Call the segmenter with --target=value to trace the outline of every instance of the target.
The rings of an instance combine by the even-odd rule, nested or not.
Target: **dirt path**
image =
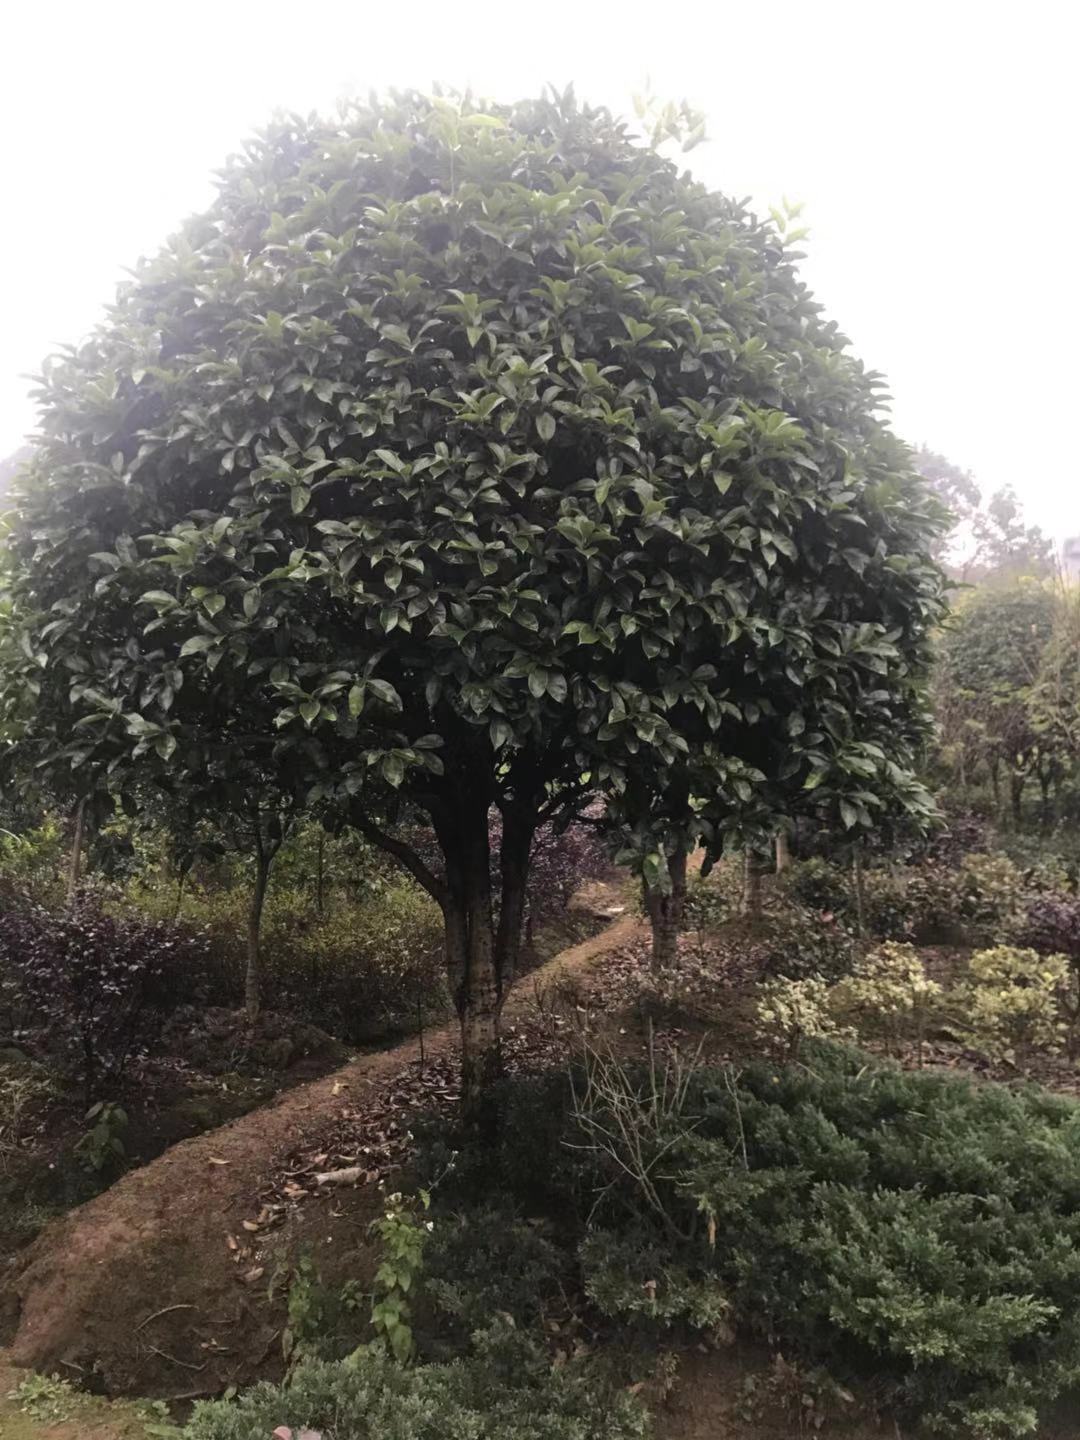
[[[280,1355],[282,1299],[269,1297],[283,1243],[321,1246],[363,1280],[365,1225],[383,1202],[376,1184],[360,1184],[307,1197],[272,1244],[263,1244],[257,1234],[260,1205],[297,1152],[317,1150],[321,1140],[370,1111],[384,1115],[405,1075],[418,1069],[420,1042],[415,1039],[388,1051],[359,1058],[331,1075],[291,1091],[224,1127],[179,1143],[151,1163],[121,1178],[112,1188],[53,1223],[0,1274],[0,1339],[9,1341],[11,1363],[65,1375],[114,1394],[185,1396],[213,1393],[275,1369]],[[623,915],[597,935],[561,953],[521,981],[508,998],[504,1021],[511,1028],[534,1007],[537,995],[581,975],[600,957],[636,938],[643,925],[634,915]],[[427,1065],[449,1071],[458,1027],[449,1026],[424,1038]]]

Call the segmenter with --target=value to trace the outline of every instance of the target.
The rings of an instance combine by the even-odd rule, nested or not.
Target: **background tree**
[[[1043,654],[1054,627],[1055,607],[1053,590],[1033,580],[1021,580],[1005,586],[987,585],[969,593],[958,606],[953,622],[943,636],[939,672],[935,682],[940,712],[946,722],[943,733],[946,745],[955,747],[965,781],[970,775],[970,755],[979,757],[990,779],[999,812],[1007,813],[1000,783],[1003,768],[1008,785],[1008,813],[1014,825],[1019,823],[1024,788],[1046,750],[1034,726],[1030,706],[1032,690],[1040,674]]]
[[[698,794],[728,798],[783,766],[786,784],[818,785],[842,743],[850,696],[881,706],[940,605],[940,578],[922,551],[933,520],[920,482],[877,414],[879,389],[801,283],[781,230],[689,179],[602,111],[578,107],[569,95],[502,108],[410,96],[327,120],[280,121],[226,168],[219,197],[123,290],[105,325],[84,345],[49,364],[42,387],[43,436],[18,531],[12,599],[24,621],[23,649],[56,703],[51,750],[84,744],[94,764],[152,763],[189,774],[209,715],[234,714],[239,745],[269,766],[350,799],[361,831],[396,857],[443,907],[449,980],[461,1014],[466,1095],[475,1096],[498,1065],[498,1016],[519,945],[530,847],[539,824],[568,815],[592,793],[633,798],[637,773],[657,777],[688,755]],[[372,781],[428,814],[442,854],[441,872],[371,814]],[[799,725],[800,695],[833,691],[831,726]],[[493,895],[488,817],[502,816]]]

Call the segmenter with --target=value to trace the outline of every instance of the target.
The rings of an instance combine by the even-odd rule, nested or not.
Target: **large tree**
[[[184,766],[202,722],[199,696],[216,712],[225,695],[251,745],[291,766],[318,744],[320,794],[332,784],[366,834],[387,849],[435,896],[445,913],[447,965],[462,1019],[466,1089],[474,1095],[498,1065],[498,1015],[518,949],[530,846],[537,826],[599,792],[627,801],[650,824],[647,796],[686,759],[718,817],[751,803],[755,784],[817,785],[846,743],[850,706],[886,717],[895,685],[908,685],[939,607],[940,575],[924,554],[934,507],[878,412],[880,389],[802,283],[781,229],[692,180],[608,115],[562,96],[505,107],[410,95],[324,119],[279,121],[225,169],[217,202],[139,270],[96,335],[49,365],[42,385],[43,433],[19,529],[13,602],[60,762],[76,736],[121,787],[138,740],[149,763]],[[442,855],[434,866],[371,809],[372,782],[428,813]],[[488,819],[502,812],[493,888]],[[189,705],[163,703],[177,673]],[[815,694],[814,725],[801,710],[803,692]]]

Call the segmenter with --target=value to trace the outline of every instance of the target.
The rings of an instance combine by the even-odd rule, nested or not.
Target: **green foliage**
[[[797,978],[822,978],[831,981],[846,973],[851,963],[852,951],[851,935],[836,921],[821,913],[790,904],[779,904],[768,908],[761,923],[754,927],[754,938],[765,951],[764,967],[768,975]]]
[[[441,916],[435,903],[410,881],[394,877],[357,899],[339,890],[329,896],[321,916],[315,908],[311,891],[272,882],[265,903],[261,947],[266,1005],[302,1016],[351,1043],[364,1043],[389,1031],[413,1028],[419,1000],[426,1020],[449,1009],[442,971]],[[248,897],[240,877],[238,886],[187,886],[178,913],[186,927],[204,933],[214,967],[210,976],[192,974],[193,991],[175,998],[197,1001],[207,998],[199,991],[209,978],[212,999],[235,1006],[241,997],[245,958],[244,940]],[[144,884],[140,879],[127,887],[126,902],[151,918],[175,913],[172,887]]]
[[[76,1395],[70,1383],[56,1374],[49,1376],[41,1374],[29,1374],[8,1394],[8,1398],[15,1403],[23,1414],[44,1425],[56,1425],[66,1422],[76,1404]]]
[[[604,112],[560,95],[506,106],[409,94],[351,107],[337,119],[281,118],[226,166],[216,202],[138,270],[97,333],[46,366],[41,435],[10,548],[8,720],[25,728],[24,752],[61,783],[138,806],[158,792],[183,816],[208,806],[272,851],[308,798],[336,809],[420,876],[472,948],[452,969],[493,972],[460,989],[468,1012],[512,970],[519,926],[497,927],[488,876],[488,809],[504,813],[501,916],[516,916],[530,837],[540,819],[571,814],[593,790],[605,793],[629,828],[694,831],[717,853],[729,831],[755,830],[802,799],[847,829],[869,827],[889,806],[924,816],[930,803],[911,766],[927,724],[922,688],[931,628],[943,610],[942,575],[924,553],[941,517],[880,414],[880,379],[861,365],[799,278],[786,215],[771,223],[692,180]],[[371,816],[397,818],[399,798],[429,812],[449,872],[446,884]],[[658,136],[693,117],[662,111]]]
[[[1053,1052],[1060,1048],[1066,1035],[1062,1004],[1069,991],[1070,962],[1063,955],[1044,955],[1034,950],[1008,946],[1000,946],[973,954],[969,963],[967,980],[950,997],[957,1016],[955,1031],[965,1042],[995,1060],[1014,1060],[1036,1050]]]
[[[833,987],[827,1001],[832,1013],[855,1019],[862,1035],[878,1029],[898,1038],[912,1029],[920,1039],[925,1032],[928,1018],[942,995],[942,987],[927,975],[925,964],[916,949],[908,944],[888,942],[856,959],[850,975]]]
[[[430,1208],[430,1193],[421,1189],[415,1197],[406,1198],[399,1194],[390,1195],[385,1213],[373,1222],[371,1227],[380,1245],[381,1260],[375,1277],[371,1311],[371,1324],[376,1336],[376,1344],[383,1346],[400,1364],[413,1358],[415,1343],[412,1324],[413,1297],[423,1265],[424,1249],[434,1222],[423,1219]]]
[[[647,1432],[645,1412],[631,1396],[598,1383],[574,1362],[555,1370],[523,1337],[503,1324],[479,1335],[476,1353],[452,1363],[403,1367],[378,1350],[363,1349],[342,1363],[306,1362],[298,1366],[287,1386],[259,1384],[233,1401],[199,1402],[185,1433],[189,1440],[264,1440],[283,1424],[298,1434],[309,1428],[331,1440],[512,1440],[641,1440]]]
[[[424,1251],[423,1294],[437,1306],[440,1327],[431,1342],[444,1344],[447,1321],[453,1337],[461,1341],[489,1324],[493,1315],[508,1315],[520,1330],[534,1329],[542,1324],[546,1313],[563,1299],[562,1285],[572,1267],[550,1238],[553,1231],[537,1222],[524,1220],[504,1209],[483,1205],[460,1212],[440,1215]]]
[[[907,884],[906,901],[912,912],[916,938],[928,941],[949,940],[960,943],[991,943],[1020,913],[1023,895],[1023,877],[1006,854],[973,854],[963,856],[957,868],[931,865],[913,867]]]
[[[7,831],[0,832],[0,897],[4,909],[31,907],[57,908],[63,903],[65,889],[63,873],[66,861],[66,841],[62,830],[55,818],[48,817],[39,825],[18,834]]]
[[[647,1231],[631,1229],[620,1235],[598,1230],[584,1240],[580,1252],[585,1293],[604,1316],[629,1321],[639,1319],[663,1330],[680,1321],[717,1339],[729,1339],[730,1301],[707,1264],[693,1268],[672,1260],[670,1245]]]
[[[791,1057],[797,1056],[804,1040],[825,1037],[838,1037],[852,1034],[838,1020],[830,1005],[833,989],[824,979],[813,976],[799,979],[780,977],[767,982],[760,987],[756,1010],[759,1033],[764,1041]]]
[[[662,1166],[653,1172],[663,1214],[643,1203],[640,1174],[619,1167],[596,1142],[596,1127],[583,1128],[578,1104],[563,1110],[564,1128],[535,1163],[557,1173],[562,1189],[552,1204],[572,1207],[593,1232],[611,1235],[606,1280],[613,1296],[629,1292],[638,1246],[656,1246],[656,1258],[692,1277],[709,1278],[731,1305],[731,1321],[783,1346],[784,1355],[824,1366],[841,1382],[870,1377],[884,1401],[936,1428],[995,1440],[1031,1433],[1036,1415],[1080,1379],[1080,1106],[1037,1090],[1018,1091],[924,1071],[908,1073],[875,1064],[865,1053],[810,1041],[799,1064],[730,1070],[693,1065]],[[628,1067],[619,1089],[647,1111],[653,1102],[649,1071]],[[521,1171],[489,1156],[489,1180],[515,1195]],[[597,1122],[610,1131],[611,1106],[602,1092]],[[629,1268],[618,1286],[619,1256]]]
[[[89,1128],[75,1146],[75,1153],[83,1165],[94,1175],[122,1167],[126,1154],[123,1137],[128,1125],[128,1114],[118,1103],[104,1101],[95,1103],[86,1113],[85,1119],[89,1124]]]
[[[822,857],[815,856],[791,864],[781,877],[780,887],[801,905],[814,911],[844,914],[853,903],[850,879],[847,873],[836,864]]]
[[[324,1282],[311,1255],[306,1253],[300,1256],[290,1275],[286,1303],[287,1323],[282,1332],[282,1348],[285,1359],[291,1363],[307,1358],[337,1359],[355,1347],[360,1327],[358,1319],[363,1299],[355,1281],[349,1280],[336,1289]]]

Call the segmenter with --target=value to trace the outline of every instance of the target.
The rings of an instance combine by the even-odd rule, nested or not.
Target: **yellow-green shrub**
[[[1034,950],[1010,946],[999,946],[974,953],[970,961],[968,979],[950,994],[950,1007],[955,1013],[955,1033],[993,1060],[1012,1060],[1021,1052],[1034,1050],[1055,1051],[1061,1048],[1066,1030],[1060,1007],[1069,983],[1069,961],[1062,955],[1041,955]]]
[[[855,1019],[861,1032],[880,1027],[897,1037],[911,1027],[920,1038],[924,1032],[927,1015],[942,994],[941,986],[928,976],[923,960],[911,944],[887,942],[856,959],[850,975],[831,988],[828,999],[829,1006],[834,1015]]]
[[[819,977],[796,979],[781,977],[764,983],[760,990],[756,1012],[758,1032],[763,1040],[793,1056],[804,1039],[829,1037],[838,1038],[849,1036],[851,1032],[839,1021],[830,1004],[832,987]]]

